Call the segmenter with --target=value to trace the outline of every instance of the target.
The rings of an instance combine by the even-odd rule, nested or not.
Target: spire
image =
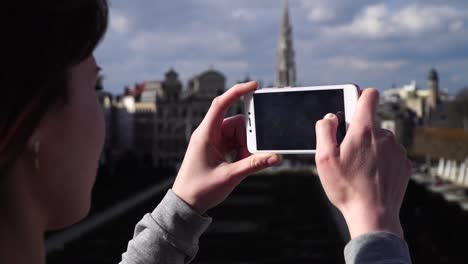
[[[283,12],[282,27],[283,29],[288,28],[290,28],[289,11],[289,1],[287,0],[284,1]]]
[[[296,82],[296,72],[294,56],[295,55],[293,45],[292,32],[292,28],[290,23],[289,14],[289,4],[288,0],[284,1],[283,15],[280,32],[280,37],[277,58],[277,87],[295,86]]]

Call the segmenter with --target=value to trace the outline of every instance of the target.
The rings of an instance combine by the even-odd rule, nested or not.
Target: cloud
[[[234,60],[236,61],[228,60],[212,60],[208,65],[206,60],[186,60],[182,59],[174,61],[174,67],[180,72],[184,73],[185,78],[189,78],[200,73],[205,70],[211,69],[215,69],[225,74],[230,75],[234,75],[243,76],[247,71],[249,66],[247,61],[239,60]]]
[[[311,10],[308,17],[309,19],[315,22],[325,22],[334,20],[336,18],[336,14],[331,8],[323,7],[318,7]]]
[[[346,68],[351,70],[364,71],[379,69],[382,70],[392,70],[392,71],[400,69],[403,66],[407,64],[407,62],[403,60],[399,60],[377,61],[371,61],[366,59],[350,56],[341,56],[339,57],[331,57],[328,61],[331,65]]]
[[[193,32],[190,31],[186,32],[139,32],[129,43],[131,50],[140,52],[149,51],[160,51],[166,54],[179,52],[183,50],[190,50],[193,52],[204,52],[228,54],[234,54],[241,53],[244,49],[243,45],[239,37],[232,33],[220,31],[208,32]]]
[[[115,32],[119,34],[121,34],[128,33],[131,29],[131,23],[129,17],[119,11],[115,10],[111,10],[110,15],[110,29]]]
[[[462,20],[458,20],[450,24],[450,31],[453,32],[459,32],[463,30],[464,26],[464,22]]]
[[[456,33],[464,30],[464,20],[468,20],[468,13],[451,6],[412,4],[401,8],[397,10],[392,10],[384,3],[373,5],[365,7],[360,14],[356,15],[353,21],[349,24],[326,28],[326,32],[330,34],[347,34],[364,38],[377,39],[382,39],[392,37],[409,37],[414,38],[426,33],[443,33],[448,31]]]
[[[350,21],[356,13],[364,7],[375,2],[372,0],[356,0],[352,1],[332,0],[303,0],[300,2],[302,10],[303,8],[307,14],[307,19],[315,23],[324,24],[346,23]]]
[[[468,66],[468,21],[466,0],[383,1],[367,0],[296,0],[290,2],[290,17],[292,23],[299,83],[305,85],[355,82],[363,86],[388,87],[393,83],[405,83],[413,79],[425,81],[429,68],[434,67],[440,71],[441,85],[454,91],[468,84],[466,70]],[[124,85],[145,80],[161,79],[170,67],[174,67],[184,81],[212,66],[226,75],[229,86],[248,75],[269,84],[275,81],[276,54],[283,5],[281,1],[255,0],[220,1],[216,0],[184,0],[164,1],[142,0],[137,1],[113,0],[109,32],[95,54],[106,75],[105,86],[113,92],[121,92]]]
[[[252,22],[256,20],[257,16],[255,13],[248,9],[242,8],[238,8],[240,9],[236,9],[232,12],[231,17],[235,20],[245,21],[248,22]]]

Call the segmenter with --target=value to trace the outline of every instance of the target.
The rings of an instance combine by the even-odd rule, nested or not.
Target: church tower
[[[288,0],[285,0],[281,28],[278,51],[277,58],[277,87],[292,87],[296,85],[296,69],[294,57],[295,55],[293,47],[292,30],[289,17],[289,7]]]
[[[428,76],[428,84],[429,94],[427,103],[428,107],[431,112],[436,110],[440,102],[439,93],[439,79],[437,71],[435,69],[431,69]]]

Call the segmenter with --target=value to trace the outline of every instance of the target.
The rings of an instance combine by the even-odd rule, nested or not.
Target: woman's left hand
[[[255,81],[236,85],[213,100],[211,106],[201,124],[192,134],[189,145],[182,164],[172,189],[174,193],[187,203],[200,214],[204,214],[208,210],[216,206],[226,199],[236,186],[249,175],[255,172],[280,163],[280,156],[271,154],[250,154],[247,149],[246,139],[245,116],[240,115],[224,119],[226,111],[239,99],[250,92],[254,92],[257,86]],[[234,151],[237,153],[238,160],[231,163],[225,157]]]

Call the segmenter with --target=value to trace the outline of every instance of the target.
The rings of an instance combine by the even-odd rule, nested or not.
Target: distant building
[[[439,90],[439,79],[437,71],[435,69],[431,69],[428,76],[427,85],[428,92],[427,101],[426,111],[429,115],[433,112],[436,112],[441,103],[441,100]]]
[[[191,136],[193,132],[200,124],[209,109],[214,98],[222,94],[226,88],[226,79],[224,75],[214,70],[209,70],[191,78],[188,82],[187,88],[183,90],[178,75],[174,70],[170,70],[166,75],[163,85],[163,93],[156,98],[157,112],[156,124],[157,130],[157,143],[155,147],[155,159],[158,166],[169,167],[179,165],[182,161]],[[238,103],[231,108],[227,115],[237,114],[241,112]]]
[[[112,143],[115,157],[129,151],[146,160],[150,157],[156,166],[163,167],[173,167],[179,165],[183,158],[191,136],[193,132],[199,125],[205,116],[214,98],[224,93],[226,86],[226,79],[223,74],[214,70],[209,70],[190,78],[185,89],[176,71],[170,69],[165,75],[164,79],[160,81],[149,81],[137,84],[132,88],[126,88],[123,95],[117,97],[112,104],[112,128],[108,131],[114,131]],[[240,100],[227,112],[226,116],[242,113],[243,108]]]
[[[137,87],[139,86],[141,91],[138,100],[139,102],[148,103],[152,103],[156,102],[157,97],[162,95],[163,91],[162,87],[163,83],[162,81],[148,81],[141,84],[138,84]]]
[[[400,102],[390,102],[380,102],[377,112],[377,122],[380,126],[382,128],[389,130],[393,132],[397,140],[406,147],[411,146],[413,139],[413,134],[414,128],[417,123],[417,115],[415,112],[399,103]]]
[[[181,100],[183,86],[178,77],[178,74],[172,69],[166,73],[165,78],[162,82],[162,92],[155,99],[155,103],[157,106],[157,114],[155,122],[156,129],[155,132],[156,139],[154,147],[155,159],[157,166],[164,167],[170,167],[175,165],[180,162],[185,152],[186,143],[185,134],[185,129],[187,114],[186,107]]]
[[[296,86],[296,75],[295,54],[293,46],[292,25],[291,27],[289,16],[289,7],[288,2],[289,1],[285,0],[284,5],[283,15],[280,32],[280,36],[277,57],[277,67],[276,71],[277,79],[276,83],[277,87],[291,87]]]
[[[135,98],[131,95],[128,94],[126,95],[117,96],[113,104],[113,115],[112,119],[113,127],[112,131],[114,136],[112,142],[114,153],[117,156],[125,152],[133,149],[134,135],[135,126],[134,123],[136,109],[135,102]]]
[[[420,139],[421,133],[416,133],[423,128],[432,128],[436,127],[448,129],[449,125],[448,120],[448,105],[452,99],[446,90],[439,89],[439,79],[436,69],[431,69],[428,76],[427,85],[427,89],[419,89],[414,81],[410,84],[399,88],[395,88],[384,91],[381,98],[377,113],[377,121],[380,127],[390,130],[394,133],[396,137],[403,145],[412,149],[421,149],[422,142]],[[417,148],[414,147],[416,143]]]
[[[451,100],[447,90],[440,90],[439,85],[439,78],[436,69],[431,69],[428,76],[427,85],[427,89],[419,89],[415,81],[412,82],[408,85],[398,88],[389,89],[383,92],[381,101],[401,104],[401,106],[409,109],[415,113],[419,119],[419,125],[436,126],[445,126],[447,121],[446,110],[447,102]]]
[[[154,145],[156,144],[156,140],[155,136],[156,132],[155,122],[156,114],[156,107],[154,103],[150,102],[136,102],[135,105],[134,122],[133,126],[134,126],[133,150],[137,152],[141,157],[153,157]]]

